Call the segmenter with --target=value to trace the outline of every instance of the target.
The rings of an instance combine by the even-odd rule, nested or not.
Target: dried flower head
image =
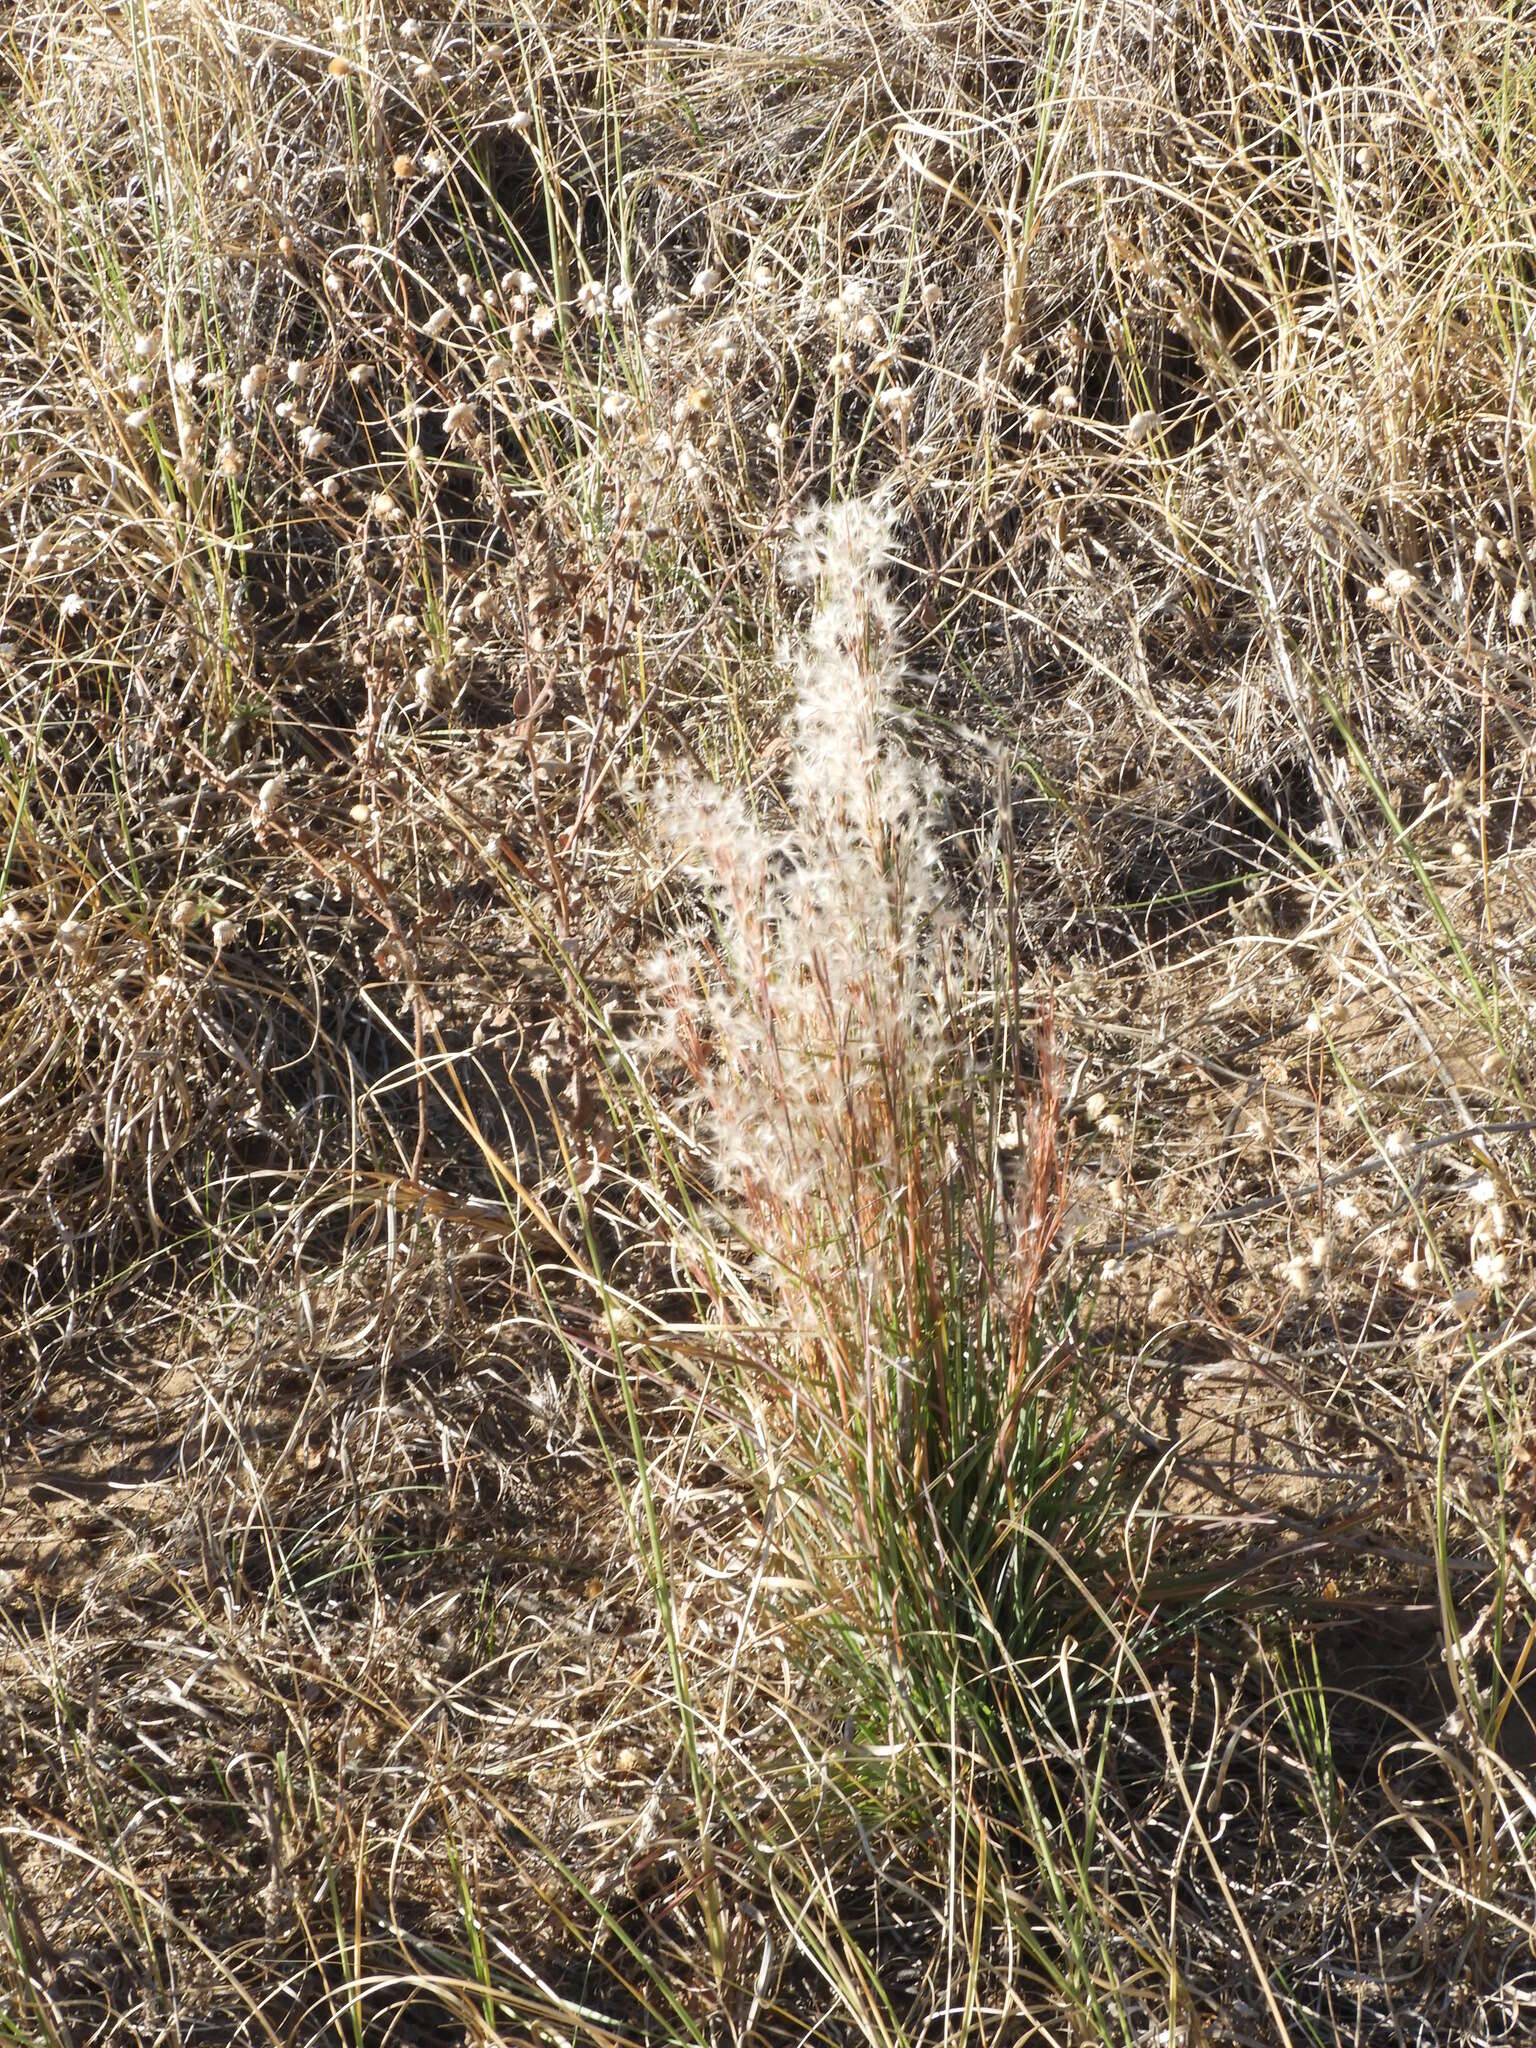
[[[1286,1287],[1304,1301],[1310,1299],[1316,1288],[1318,1277],[1318,1268],[1310,1259],[1298,1255],[1277,1265],[1276,1276],[1282,1280]]]
[[[1473,1273],[1480,1286],[1487,1288],[1499,1288],[1506,1285],[1510,1276],[1510,1263],[1507,1255],[1502,1249],[1491,1248],[1478,1254],[1473,1263]]]
[[[1126,429],[1126,440],[1128,445],[1134,448],[1139,447],[1148,441],[1159,424],[1159,415],[1155,409],[1148,408],[1137,412],[1128,423]]]
[[[952,922],[931,827],[929,793],[914,764],[889,733],[901,667],[885,570],[890,551],[889,523],[873,506],[851,502],[802,521],[789,568],[817,589],[817,605],[799,662],[786,831],[770,832],[754,819],[740,796],[684,776],[657,793],[662,836],[709,892],[724,945],[725,974],[712,980],[682,955],[667,955],[655,969],[665,994],[657,1007],[671,1048],[690,1068],[707,1104],[719,1165],[745,1196],[780,1206],[836,1199],[848,1116],[856,1117],[872,1146],[896,1140],[881,1120],[890,1089],[915,1100],[931,1087],[945,1043],[940,992],[946,984]],[[713,1060],[700,1051],[706,1041],[720,1049]]]

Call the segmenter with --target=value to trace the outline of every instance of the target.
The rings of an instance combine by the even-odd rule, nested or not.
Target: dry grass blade
[[[959,0],[437,0],[418,17],[208,0],[17,0],[0,42],[0,2031],[18,2042],[1018,2043],[1519,2042],[1536,2008],[1536,1451],[1532,1190],[1536,26],[1522,7],[1457,0]]]

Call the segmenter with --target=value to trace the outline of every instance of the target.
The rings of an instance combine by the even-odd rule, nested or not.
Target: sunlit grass
[[[1520,2038],[1533,1883],[1530,960],[1536,39],[1519,6],[962,6],[771,0],[378,13],[28,1],[0,47],[0,2031],[21,2042],[403,2038],[613,2043],[1488,2041]]]

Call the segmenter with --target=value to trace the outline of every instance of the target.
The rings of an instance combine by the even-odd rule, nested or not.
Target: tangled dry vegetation
[[[1411,2044],[1519,2042],[1536,2026],[1536,1419],[1532,1413],[1533,654],[1536,20],[1509,0],[432,0],[420,17],[208,0],[16,0],[0,59],[0,2030],[29,2044],[285,2042]]]

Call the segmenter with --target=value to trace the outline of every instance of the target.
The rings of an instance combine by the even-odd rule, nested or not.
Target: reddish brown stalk
[[[1048,1005],[1037,1032],[1038,1081],[1029,1114],[1029,1138],[1022,1219],[1015,1238],[1017,1300],[1012,1315],[1007,1397],[994,1455],[994,1468],[1002,1470],[1010,1456],[1021,1413],[1033,1388],[1030,1372],[1032,1335],[1039,1294],[1067,1206],[1067,1183],[1060,1145],[1059,1081],[1054,1049],[1054,1013]]]

